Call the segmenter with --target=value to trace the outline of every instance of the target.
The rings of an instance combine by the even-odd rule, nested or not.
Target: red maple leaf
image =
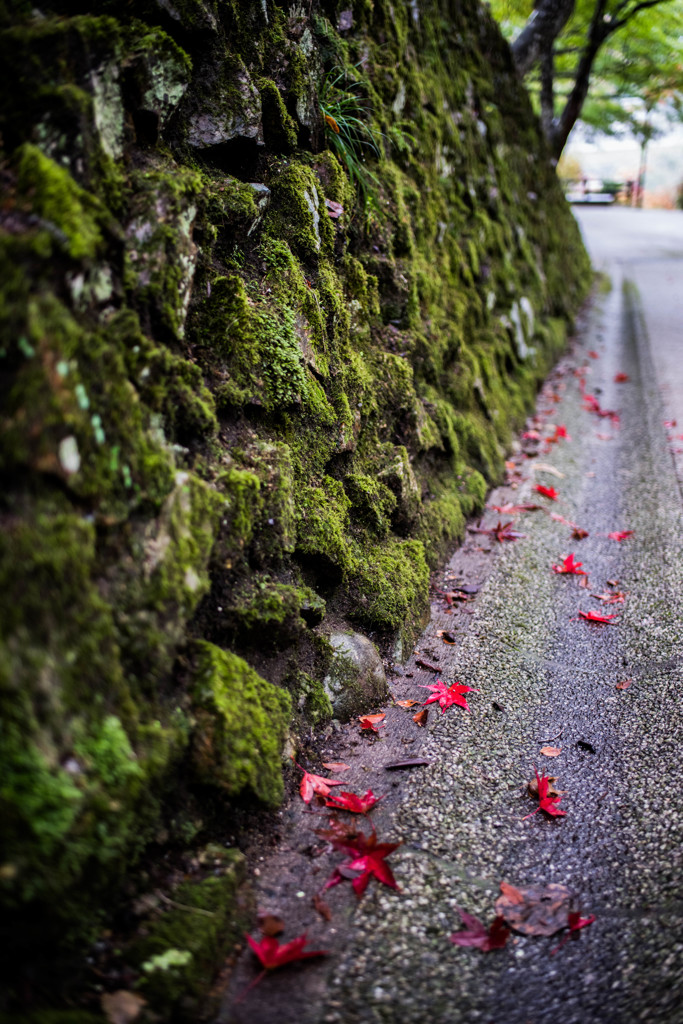
[[[565,811],[561,810],[556,806],[562,799],[561,795],[550,796],[548,792],[549,788],[549,779],[546,775],[539,776],[537,769],[534,768],[538,789],[539,807],[524,818],[532,816],[541,810],[552,816],[562,816],[567,815]]]
[[[325,889],[340,883],[347,876],[345,872],[361,872],[351,883],[357,895],[361,896],[373,876],[386,885],[395,889],[399,889],[390,867],[385,862],[385,858],[399,847],[400,843],[378,843],[375,831],[368,838],[362,832],[353,838],[330,839],[332,845],[350,855],[350,860],[336,868],[333,874],[326,884]]]
[[[472,688],[457,682],[448,687],[441,680],[437,680],[436,685],[423,686],[420,688],[425,688],[433,691],[431,695],[424,703],[424,706],[434,702],[438,702],[442,710],[442,715],[448,707],[452,705],[457,705],[462,707],[468,711],[470,710],[466,700],[462,695],[473,690]]]
[[[561,438],[571,441],[571,438],[567,431],[566,426],[562,425],[557,425],[555,428],[554,439],[557,440]]]
[[[611,620],[615,618],[617,614],[605,614],[592,611],[585,612],[580,610],[577,617],[593,623],[602,624],[609,624]]]
[[[587,576],[587,574],[581,567],[583,563],[574,561],[574,554],[571,553],[564,558],[561,565],[552,565],[553,572],[557,574],[574,574]]]
[[[634,530],[625,530],[623,531],[613,531],[608,534],[608,538],[616,541],[620,542],[626,539],[634,534]]]
[[[247,934],[246,937],[248,944],[259,960],[263,968],[261,972],[247,987],[235,1002],[240,1003],[250,990],[261,981],[268,971],[274,970],[288,963],[304,959],[328,955],[328,951],[321,950],[309,951],[304,950],[308,938],[305,933],[287,943],[280,944],[275,937],[264,936],[259,943]]]
[[[461,916],[464,928],[450,936],[450,940],[456,945],[477,948],[484,952],[488,952],[495,949],[500,949],[504,947],[510,932],[501,915],[497,916],[488,929],[476,918],[459,908],[456,908]]]
[[[535,490],[540,494],[554,501],[558,500],[559,494],[553,487],[548,487],[539,484],[535,486]]]
[[[599,593],[591,593],[591,596],[606,604],[611,604],[624,603],[626,594],[624,592],[618,591],[619,592],[597,594]]]
[[[514,530],[512,521],[504,524],[499,520],[495,527],[488,528],[468,526],[468,532],[486,534],[494,537],[500,542],[507,540],[512,541],[527,536]]]
[[[597,359],[596,360],[600,358],[597,352],[596,352],[592,350],[588,352],[588,356],[593,359]]]
[[[626,382],[630,379],[628,374],[624,372],[618,372],[614,378],[614,382],[619,383]]]
[[[337,793],[331,793],[329,797],[326,801],[326,806],[349,811],[354,813],[366,814],[383,797],[376,797],[369,789],[363,796],[359,796],[350,792],[344,791]]]
[[[362,730],[369,730],[378,734],[379,731],[377,727],[378,723],[382,722],[386,717],[385,713],[379,713],[377,714],[363,715],[358,718]]]
[[[569,912],[567,924],[569,930],[558,946],[551,950],[551,955],[553,955],[561,949],[567,941],[571,938],[573,934],[590,925],[595,921],[595,915],[585,918],[581,918],[579,912]]]
[[[330,793],[330,787],[345,784],[342,780],[327,779],[321,776],[310,773],[297,764],[297,767],[303,772],[303,776],[300,786],[300,791],[303,801],[309,804],[315,793],[326,798]]]
[[[509,503],[501,506],[493,505],[487,505],[488,508],[501,514],[515,514],[527,511],[539,510],[542,506],[528,503],[520,504],[515,504]]]
[[[303,951],[307,941],[306,933],[286,943],[280,944],[275,937],[264,936],[259,943],[250,936],[246,935],[248,944],[259,960],[265,970],[273,970],[293,961],[320,956],[327,955],[328,951]]]

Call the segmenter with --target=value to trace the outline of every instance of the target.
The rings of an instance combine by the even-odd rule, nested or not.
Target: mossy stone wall
[[[0,779],[2,928],[8,949],[21,950],[89,936],[151,842],[179,845],[211,826],[211,808],[238,798],[279,799],[282,744],[321,724],[329,706],[320,687],[331,655],[325,637],[343,621],[391,647],[414,636],[427,610],[428,574],[502,475],[505,447],[564,342],[565,329],[588,284],[587,260],[507,50],[489,14],[473,0],[315,0],[304,3],[234,0],[43,0],[0,4],[0,319]],[[240,703],[262,742],[245,743],[238,724]],[[354,141],[342,117],[352,104],[364,127]]]

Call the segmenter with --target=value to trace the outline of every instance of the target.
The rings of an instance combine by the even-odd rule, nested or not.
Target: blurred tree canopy
[[[644,145],[658,133],[651,113],[658,107],[666,118],[679,116],[683,94],[683,0],[535,0],[491,0],[492,11],[510,41],[514,61],[539,109],[543,129],[554,157],[558,159],[578,118],[602,133],[615,134],[628,130]]]

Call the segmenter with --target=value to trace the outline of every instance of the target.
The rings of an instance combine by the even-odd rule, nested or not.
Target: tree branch
[[[561,115],[549,140],[553,156],[558,159],[579,116],[587,95],[593,63],[602,44],[612,31],[611,23],[603,21],[607,0],[597,0],[589,30],[587,43],[577,69],[574,86],[569,95]]]
[[[641,2],[636,4],[634,8],[622,17],[616,19],[610,23],[610,34],[623,26],[637,14],[644,10],[657,6],[664,2],[668,2],[668,0],[641,0]],[[617,15],[627,6],[628,0],[624,0],[617,8]]]
[[[544,54],[551,50],[554,42],[574,11],[575,0],[540,0],[517,39],[512,43],[511,50],[514,63],[520,75],[525,76],[534,65],[540,62]]]

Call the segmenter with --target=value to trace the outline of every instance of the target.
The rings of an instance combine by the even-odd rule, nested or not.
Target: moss
[[[333,242],[333,230],[318,190],[318,182],[312,170],[301,163],[292,163],[272,182],[273,206],[266,219],[266,230],[268,234],[284,238],[291,246],[294,252],[307,262],[316,263],[320,256],[331,253]]]
[[[416,540],[402,541],[391,539],[382,544],[369,549],[357,567],[352,583],[357,596],[357,604],[352,616],[358,621],[384,630],[399,630],[407,636],[413,635],[428,614],[428,597],[429,575],[422,544]]]
[[[331,701],[322,682],[297,669],[286,681],[296,701],[296,706],[306,719],[313,727],[318,729],[333,717],[333,709]]]
[[[295,123],[288,113],[279,90],[273,81],[269,79],[262,79],[258,82],[261,96],[264,135],[266,144],[275,152],[290,152],[297,146],[297,131]]]
[[[254,441],[239,454],[240,461],[251,469],[259,479],[261,499],[260,514],[255,526],[256,534],[251,550],[253,556],[259,563],[271,561],[276,563],[285,556],[293,552],[296,541],[296,522],[294,493],[295,485],[291,450],[289,446],[281,442]]]
[[[163,1013],[166,1020],[191,1019],[198,1011],[214,975],[224,961],[227,952],[242,936],[249,926],[252,911],[251,898],[245,886],[245,858],[239,851],[212,845],[201,851],[197,860],[212,872],[209,877],[184,882],[172,890],[173,905],[146,921],[141,931],[147,933],[124,951],[124,961],[141,972],[136,988],[157,1013]]]
[[[231,588],[228,604],[223,606],[223,628],[227,631],[240,636],[245,643],[269,649],[289,646],[298,638],[308,625],[317,625],[325,616],[325,603],[310,587],[279,583],[268,578],[251,575],[249,579]]]
[[[384,483],[364,474],[356,473],[345,476],[343,483],[344,488],[352,504],[352,516],[363,525],[379,536],[384,536],[389,532],[392,514],[396,508],[397,500],[394,494]]]
[[[226,498],[222,512],[222,525],[220,550],[214,549],[214,556],[219,558],[224,568],[231,569],[236,561],[243,556],[253,536],[256,522],[260,516],[263,506],[259,477],[251,471],[232,468],[221,473],[217,479],[217,487]]]
[[[351,503],[347,496],[341,483],[330,477],[325,477],[320,487],[301,488],[296,496],[297,530],[297,552],[304,556],[313,557],[333,565],[344,573],[348,572],[352,565],[352,558],[346,534],[348,528]]]
[[[52,236],[68,253],[73,259],[93,259],[102,248],[102,223],[105,218],[105,211],[97,199],[79,187],[68,172],[46,156],[35,146],[28,143],[21,147],[17,159],[17,185],[20,195],[31,204],[35,214],[45,221]]]
[[[278,7],[176,0],[160,14],[155,0],[132,6],[103,0],[103,16],[68,17],[50,0],[37,18],[23,3],[10,20],[0,3],[0,127],[7,156],[0,248],[0,452],[0,697],[4,726],[0,794],[10,854],[0,879],[15,945],[34,956],[34,938],[90,937],[102,905],[120,905],[121,882],[163,821],[194,837],[216,794],[276,803],[281,792],[280,751],[288,727],[302,732],[328,718],[330,704],[319,682],[332,653],[312,627],[325,615],[362,624],[382,642],[415,635],[427,607],[427,569],[449,549],[502,473],[504,450],[566,338],[566,326],[589,282],[590,268],[504,46],[471,0],[449,10],[446,47],[441,7],[422,4],[419,21],[383,0],[355,2],[353,30],[340,34],[328,17]],[[327,72],[352,80],[383,150],[363,195],[332,148],[315,92]],[[176,949],[190,973],[201,959],[174,931],[150,952],[149,992],[176,969],[166,955]],[[190,741],[194,805],[177,808],[173,798]],[[187,641],[196,635],[256,653],[260,676],[232,652]],[[291,696],[265,679],[284,680]]]
[[[140,312],[143,324],[149,323],[152,328],[159,324],[174,334],[183,336],[197,257],[192,231],[198,208],[198,195],[202,186],[201,176],[192,169],[179,166],[170,160],[157,157],[131,176],[131,192],[128,218],[125,230],[126,242],[124,280],[133,305]]]
[[[231,796],[237,796],[246,790],[266,804],[277,806],[282,799],[283,785],[280,764],[280,754],[288,728],[291,705],[290,696],[261,678],[243,659],[210,643],[197,641],[195,647],[195,669],[192,693],[195,722],[192,743],[192,763],[197,779],[206,784],[216,786]]]

